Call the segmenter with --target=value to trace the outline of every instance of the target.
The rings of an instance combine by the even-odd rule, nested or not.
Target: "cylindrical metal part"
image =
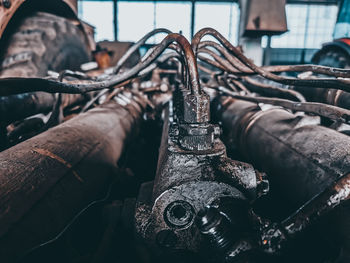
[[[122,106],[114,101],[91,110],[41,134],[0,153],[0,253],[2,262],[11,262],[22,253],[56,236],[76,214],[90,203],[105,196],[108,185],[116,174],[117,163],[129,142],[137,133],[145,105],[141,105],[131,98],[129,102]]]
[[[325,103],[336,106],[341,107],[346,109],[350,109],[350,93],[342,90],[333,89],[315,88],[305,88],[301,87],[297,88],[297,86],[295,89],[304,95],[308,101],[311,101]]]
[[[294,210],[322,191],[338,178],[350,172],[350,137],[330,129],[317,125],[308,123],[307,118],[301,117],[279,108],[274,108],[263,111],[255,104],[235,99],[222,97],[216,106],[217,119],[222,122],[227,149],[238,153],[257,168],[267,172],[272,188],[287,200]]]
[[[27,93],[15,95],[7,96],[0,97],[0,122],[4,124],[8,124],[18,120],[20,120],[39,113],[46,113],[52,110],[55,102],[55,95],[53,94],[42,92],[35,92],[33,93]],[[72,106],[80,102],[81,102],[90,95],[85,96],[80,94],[62,94],[62,106],[65,107]]]

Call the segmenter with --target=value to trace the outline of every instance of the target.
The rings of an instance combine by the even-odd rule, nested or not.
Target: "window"
[[[166,28],[170,30],[175,33],[181,32],[187,39],[190,39],[191,12],[191,2],[156,2],[156,17],[155,19],[157,28]],[[157,37],[157,42],[161,41],[164,36]]]
[[[123,2],[119,1],[118,4],[118,40],[123,41],[136,41],[143,37],[146,33],[154,29],[155,27],[154,6],[154,2]],[[148,43],[154,43],[153,37]]]
[[[315,6],[309,6],[309,17],[306,36],[305,43],[305,48],[320,48],[323,43],[327,42],[332,41],[333,37],[332,36],[334,27],[336,22],[337,14],[338,9],[337,6],[319,6],[313,5]]]
[[[296,5],[290,4],[286,6],[287,23],[289,31],[279,36],[273,36],[271,39],[271,48],[313,48],[317,49],[321,47],[321,44],[332,40],[332,35],[337,16],[337,6],[329,5]],[[266,37],[262,43],[263,47],[266,47]]]
[[[238,40],[239,12],[239,8],[237,3],[216,3],[200,2],[195,3],[195,32],[205,27],[211,27],[217,30],[233,44],[236,45]]]
[[[191,13],[192,5],[191,1],[171,1],[167,2],[147,1],[140,1],[132,2],[120,0],[117,3],[118,14],[117,15],[117,29],[118,34],[117,39],[121,41],[136,41],[153,29],[163,27],[177,33],[181,32],[186,38],[190,40],[191,28]],[[239,19],[239,8],[237,3],[221,3],[195,2],[195,32],[204,27],[212,27],[216,29],[232,42],[233,44],[237,44]],[[102,1],[92,0],[79,0],[79,17],[94,26],[96,34],[95,37],[96,41],[109,40],[114,40],[114,35],[113,0]],[[165,36],[160,34],[148,40],[148,44],[158,43]]]
[[[191,4],[188,2],[120,2],[118,4],[118,40],[123,41],[136,41],[153,29],[163,27],[177,33],[181,31],[186,38],[190,37]],[[157,43],[163,39],[164,35],[158,35],[155,37],[150,39],[147,43]]]
[[[113,22],[114,24],[113,17],[113,3],[108,1],[79,1],[79,7],[78,5],[80,19],[81,19],[94,26],[95,28],[95,41],[110,40],[114,40]]]

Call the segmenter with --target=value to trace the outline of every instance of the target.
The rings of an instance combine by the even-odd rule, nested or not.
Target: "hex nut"
[[[208,95],[203,93],[203,94],[197,96],[192,94],[187,94],[184,99],[184,122],[187,123],[205,123],[210,121],[210,99]]]

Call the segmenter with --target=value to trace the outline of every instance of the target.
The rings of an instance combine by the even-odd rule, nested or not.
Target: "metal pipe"
[[[15,95],[0,97],[0,121],[7,124],[11,123],[15,121],[20,120],[39,113],[46,113],[52,110],[55,103],[55,95],[53,94],[42,92],[37,92],[33,93],[27,93]],[[78,103],[82,102],[89,97],[89,95],[83,96],[79,94],[63,94],[62,103],[63,107],[68,107],[76,105]]]
[[[304,89],[301,87],[295,87],[295,89],[303,94],[308,100],[308,101],[312,101],[321,102],[340,107],[347,109],[350,109],[350,93],[341,90],[331,89],[312,88],[308,89]]]
[[[114,101],[91,110],[41,134],[0,153],[0,253],[2,257],[2,262],[11,262],[22,253],[56,236],[79,211],[93,201],[100,198],[111,181],[116,175],[118,161],[134,136],[136,136],[143,112],[146,105],[131,99],[127,105],[122,106]]]
[[[243,96],[236,93],[224,87],[219,87],[218,90],[234,98],[253,102],[257,103],[272,104],[270,105],[280,106],[293,111],[297,111],[309,113],[328,118],[333,120],[338,121],[349,124],[350,122],[350,111],[346,109],[326,104],[311,102],[297,102],[284,99],[274,98],[259,97],[249,96]]]
[[[148,39],[157,34],[162,33],[170,34],[172,33],[170,30],[162,28],[157,28],[159,29],[154,29],[154,30],[148,33],[138,41],[130,48],[127,51],[119,60],[117,63],[117,64],[113,69],[114,74],[118,73],[121,68],[130,56],[136,51],[144,44],[145,44]]]
[[[350,138],[347,136],[330,129],[314,124],[305,117],[297,116],[285,110],[276,108],[263,111],[256,104],[236,99],[221,97],[214,106],[216,113],[217,120],[221,121],[228,150],[238,153],[255,166],[268,174],[271,182],[271,186],[279,195],[289,202],[291,210],[295,210],[328,187],[336,180],[350,171]]]
[[[308,202],[297,211],[291,216],[285,220],[281,224],[290,238],[304,231],[307,227],[311,225],[332,210],[337,207],[345,204],[350,198],[350,173],[342,177],[337,181],[318,195]]]
[[[311,87],[330,88],[341,89],[346,91],[350,91],[350,79],[346,78],[339,78],[335,79],[329,78],[319,78],[299,79],[290,77],[286,77],[279,75],[274,74],[254,64],[253,62],[243,55],[243,53],[235,47],[224,37],[220,33],[214,29],[210,28],[203,28],[202,30],[198,31],[195,35],[192,40],[192,47],[196,56],[199,49],[199,44],[203,36],[210,35],[217,39],[223,46],[229,50],[229,52],[237,58],[244,64],[256,73],[266,78],[283,84],[299,86]]]
[[[190,85],[191,93],[195,96],[201,95],[202,93],[199,83],[197,64],[194,54],[190,45],[186,38],[179,34],[173,33],[164,38],[161,43],[154,47],[150,55],[129,70],[121,74],[111,76],[110,79],[101,81],[70,82],[60,82],[48,79],[34,78],[6,78],[0,79],[0,96],[6,96],[14,94],[19,94],[28,92],[41,91],[52,93],[61,93],[82,94],[88,92],[100,90],[107,88],[111,88],[116,85],[137,75],[141,71],[147,67],[158,58],[161,53],[173,42],[177,42],[181,48],[184,54],[183,55],[187,64],[190,81]]]
[[[287,72],[302,72],[309,71],[318,74],[322,74],[335,77],[348,78],[350,77],[350,70],[346,69],[335,68],[317,65],[309,64],[303,65],[286,65],[264,66],[260,67],[266,71],[274,73]],[[237,58],[231,54],[226,48],[218,43],[211,41],[201,41],[197,44],[199,49],[209,46],[216,49],[218,51],[224,56],[224,58],[228,60],[232,66],[236,68],[235,74],[248,75],[252,75],[257,73],[248,67]]]
[[[260,94],[264,96],[274,97],[300,101],[300,102],[304,102],[306,101],[303,95],[301,94],[297,91],[289,89],[277,87],[273,85],[266,84],[256,79],[248,77],[243,77],[244,82],[252,92],[255,92]]]

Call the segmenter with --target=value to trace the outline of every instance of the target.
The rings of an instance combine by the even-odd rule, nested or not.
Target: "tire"
[[[52,14],[41,12],[35,12],[22,18],[21,20],[17,19],[9,25],[5,35],[4,34],[1,41],[0,56],[0,78],[13,77],[46,77],[48,69],[58,72],[65,69],[78,70],[81,64],[90,60],[90,51],[86,43],[84,34],[77,26],[67,19]],[[13,95],[9,97],[0,98],[0,116],[6,116],[13,121],[19,120],[40,113],[50,111],[55,101],[54,94],[38,92],[21,95]],[[6,127],[9,123],[0,117],[0,150],[5,149],[11,145],[7,137],[7,131]],[[13,105],[8,101],[15,101],[18,105]]]
[[[36,12],[18,21],[11,32],[4,41],[4,53],[0,55],[2,59],[0,73],[0,78],[9,77],[41,77],[46,76],[48,70],[59,71],[66,69],[78,70],[81,64],[89,61],[90,53],[89,49],[85,41],[83,32],[69,20],[52,14],[41,12]]]
[[[325,66],[340,68],[349,68],[350,66],[350,59],[348,55],[344,52],[340,50],[335,49],[331,49],[325,52],[320,53],[317,59],[313,59],[313,63],[320,65]]]

